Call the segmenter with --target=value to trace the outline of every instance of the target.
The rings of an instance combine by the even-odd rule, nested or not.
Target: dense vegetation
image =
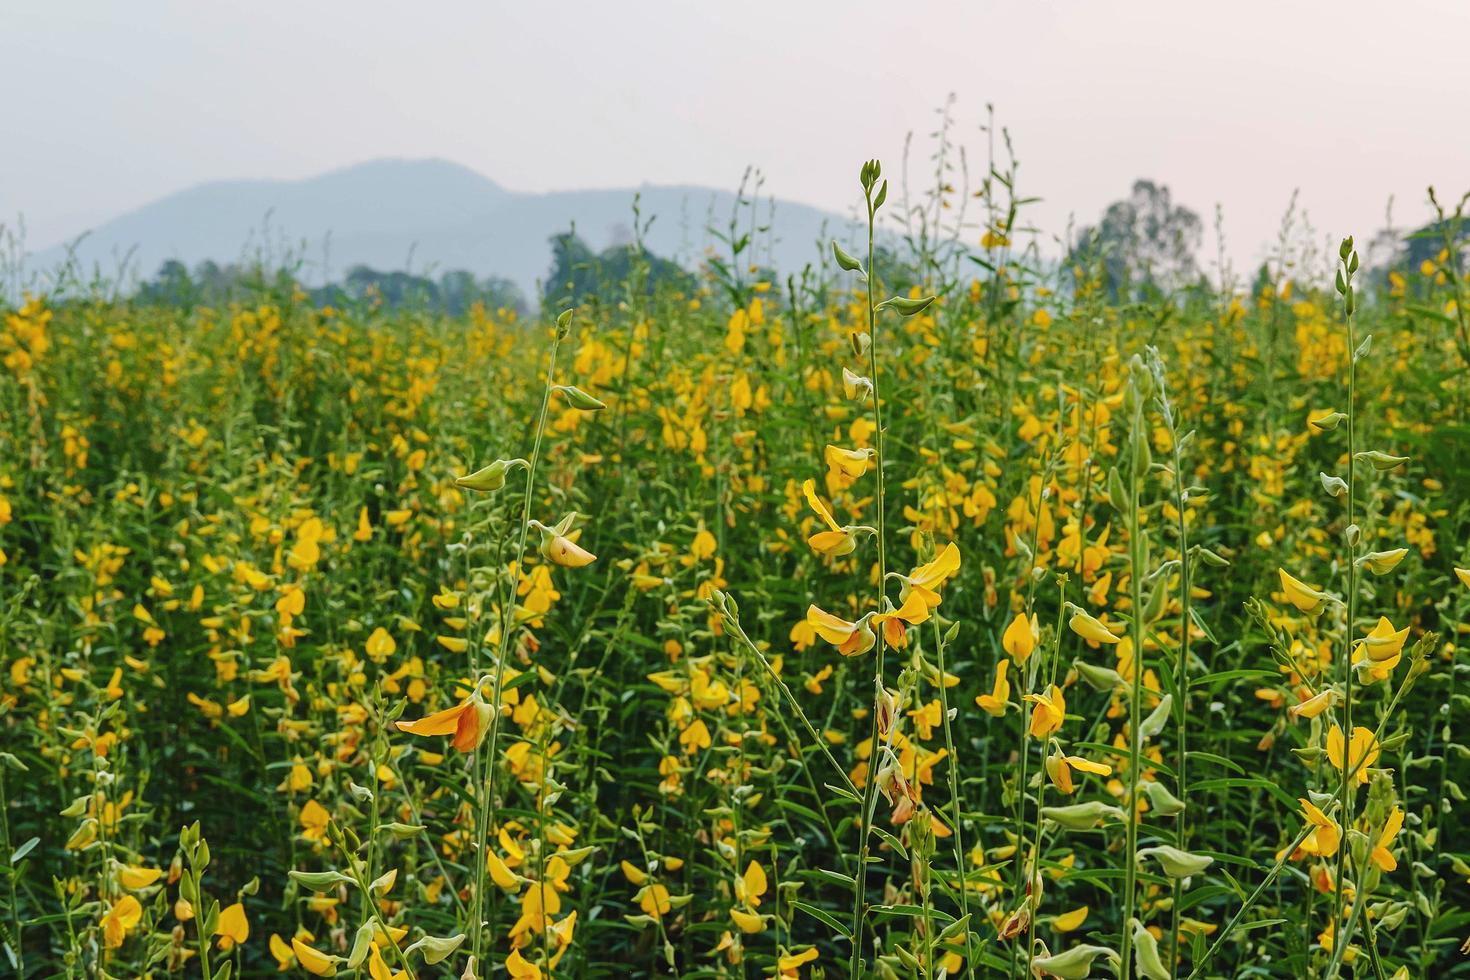
[[[1467,688],[1458,682],[1470,608],[1470,322],[1455,217],[1441,213],[1412,262],[1367,273],[1349,241],[1327,262],[1285,244],[1248,290],[1188,267],[1167,278],[1099,230],[1052,269],[1025,246],[1005,175],[982,185],[975,241],[934,234],[955,193],[939,186],[932,211],[896,208],[872,164],[861,187],[868,215],[900,210],[906,251],[844,240],[823,266],[780,281],[751,263],[752,237],[731,229],[725,254],[693,278],[621,249],[616,276],[570,276],[574,308],[532,319],[477,304],[461,315],[361,297],[330,307],[285,279],[266,278],[248,303],[32,297],[5,311],[0,341],[0,968],[26,976],[302,975],[579,977],[850,976],[1445,976],[1461,973],[1470,850],[1463,833]]]

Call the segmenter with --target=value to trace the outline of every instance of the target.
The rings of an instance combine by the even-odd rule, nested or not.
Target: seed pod
[[[1174,816],[1186,810],[1186,804],[1171,793],[1161,782],[1148,782],[1145,787],[1145,791],[1148,796],[1154,812],[1161,816]]]
[[[1366,462],[1372,465],[1375,470],[1382,471],[1389,471],[1409,461],[1409,456],[1393,456],[1379,451],[1378,450],[1360,452],[1355,455],[1355,459],[1361,462]]]
[[[1214,858],[1203,855],[1196,855],[1169,845],[1159,845],[1141,849],[1136,853],[1139,859],[1153,857],[1169,877],[1183,878],[1204,872],[1213,862]]]
[[[1115,968],[1120,961],[1119,955],[1112,948],[1088,944],[1080,944],[1060,954],[1036,957],[1032,962],[1033,970],[1037,976],[1050,976],[1066,980],[1084,980],[1093,975],[1092,964],[1097,957],[1104,956]]]
[[[1157,942],[1153,934],[1139,920],[1134,919],[1132,924],[1133,930],[1133,943],[1135,951],[1135,965],[1137,976],[1146,980],[1170,980],[1171,974],[1161,960]]]
[[[417,951],[421,953],[425,962],[431,965],[441,962],[456,951],[467,937],[462,933],[453,937],[440,938],[426,935],[402,950],[406,954]]]
[[[593,412],[605,410],[606,404],[574,385],[559,385],[555,389],[564,395],[570,406],[579,410]]]
[[[845,271],[861,271],[861,264],[858,259],[847,253],[834,239],[831,244],[835,260],[841,269]]]
[[[1085,830],[1099,826],[1109,817],[1122,821],[1127,817],[1120,808],[1106,804],[1098,800],[1058,807],[1042,807],[1041,817],[1070,830]]]
[[[1337,476],[1330,476],[1324,472],[1319,472],[1319,478],[1325,492],[1336,499],[1345,495],[1349,489],[1347,483]]]

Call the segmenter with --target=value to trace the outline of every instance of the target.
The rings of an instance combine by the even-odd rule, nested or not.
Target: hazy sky
[[[1424,219],[1426,184],[1457,194],[1470,187],[1470,138],[1465,131],[1470,3],[1454,0],[1374,2],[1068,2],[882,3],[803,0],[716,2],[435,2],[0,0],[0,73],[6,91],[0,170],[0,222],[26,215],[31,248],[44,248],[118,212],[192,184],[227,177],[300,177],[378,156],[439,156],[463,163],[516,191],[692,182],[733,189],[747,163],[761,167],[774,194],[844,211],[853,204],[859,162],[877,155],[896,173],[905,132],[928,133],[947,94],[956,93],[957,133],[981,158],[986,102],[1012,131],[1021,162],[1021,191],[1046,199],[1031,211],[1032,222],[1060,234],[1070,214],[1089,222],[1137,176],[1158,179],[1208,220],[1220,202],[1236,260],[1254,261],[1271,240],[1293,187],[1321,234],[1367,236],[1382,226],[1385,203],[1394,194],[1397,225]]]

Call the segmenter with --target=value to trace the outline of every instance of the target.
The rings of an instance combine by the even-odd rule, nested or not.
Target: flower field
[[[690,288],[644,288],[637,273],[603,293],[532,317],[478,307],[464,318],[372,304],[324,309],[288,285],[217,307],[30,296],[0,316],[0,974],[11,976],[726,977],[1439,977],[1469,974],[1459,951],[1470,932],[1466,646],[1470,638],[1470,285],[1452,243],[1415,269],[1371,276],[1350,239],[1321,260],[1322,282],[1283,262],[1263,285],[1116,296],[1097,263],[1044,264],[1012,242],[1005,210],[956,261],[906,260],[859,227],[802,278],[762,271],[737,243]],[[869,163],[855,192],[871,226],[889,209],[883,172]]]

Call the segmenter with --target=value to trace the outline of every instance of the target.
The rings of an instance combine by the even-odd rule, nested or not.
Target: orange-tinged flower
[[[885,639],[890,646],[897,647],[905,646],[907,641],[904,623],[911,625],[918,625],[930,619],[930,608],[918,591],[913,589],[898,609],[887,613],[877,613],[872,616],[871,623],[882,627]]]
[[[519,949],[513,949],[505,961],[505,965],[508,975],[514,980],[541,980],[542,973],[538,966],[524,959]]]
[[[641,888],[635,897],[644,913],[654,918],[660,918],[671,910],[672,906],[668,889],[660,883],[651,883]]]
[[[1053,783],[1063,794],[1069,795],[1075,791],[1075,784],[1072,777],[1072,769],[1101,776],[1108,776],[1112,774],[1112,767],[1106,764],[1095,762],[1079,756],[1069,756],[1059,751],[1048,756],[1045,762],[1046,770]]]
[[[871,614],[855,622],[846,621],[813,605],[809,605],[806,621],[821,638],[837,647],[843,656],[853,656],[865,653],[875,645],[876,639],[870,624]]]
[[[1037,739],[1044,738],[1060,729],[1065,718],[1066,710],[1065,699],[1061,689],[1053,683],[1045,694],[1029,694],[1024,696],[1024,700],[1034,703],[1029,728],[1030,734]]]
[[[485,737],[493,712],[492,707],[473,695],[457,705],[413,721],[397,721],[396,725],[400,731],[422,736],[453,735],[452,746],[462,753],[473,752]]]

